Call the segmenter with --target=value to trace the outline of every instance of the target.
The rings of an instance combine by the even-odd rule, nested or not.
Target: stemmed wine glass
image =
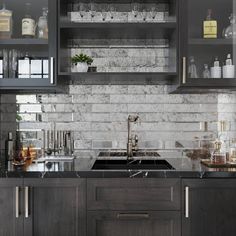
[[[151,7],[151,9],[150,14],[152,19],[155,20],[157,13],[157,9],[155,5]]]
[[[85,18],[84,17],[86,13],[86,4],[81,2],[79,5],[79,10],[81,18]]]
[[[108,9],[108,5],[106,4],[102,4],[101,15],[102,13],[102,20],[105,21],[107,17]]]
[[[96,13],[96,3],[95,3],[91,1],[90,6],[91,17],[94,18]]]
[[[115,6],[112,4],[110,4],[109,9],[111,19],[114,19],[114,17],[116,10]]]
[[[135,18],[139,17],[138,16],[138,15],[140,8],[140,4],[136,2],[133,2],[131,5],[132,12]]]
[[[144,7],[143,9],[142,12],[142,17],[143,21],[146,21],[147,17],[147,11]]]

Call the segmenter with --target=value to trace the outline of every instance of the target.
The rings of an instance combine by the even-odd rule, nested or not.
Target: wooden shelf
[[[131,38],[140,39],[153,38],[164,39],[168,38],[169,39],[172,37],[173,33],[177,28],[177,24],[175,22],[147,23],[80,23],[68,22],[64,22],[60,24],[61,36],[64,37],[77,37],[81,39],[92,38],[125,38],[129,39]]]
[[[220,89],[236,87],[236,78],[220,78],[222,79],[216,78],[208,78],[210,79],[202,78],[197,78],[195,79],[188,79],[186,84],[182,84],[181,87],[185,87],[186,88],[190,87],[207,88],[215,88]]]
[[[85,73],[67,72],[60,72],[59,75],[62,79],[64,77],[68,81],[67,77],[71,78],[74,80],[94,81],[95,82],[100,83],[100,81],[104,81],[104,79],[109,79],[107,80],[112,81],[115,83],[120,83],[122,80],[122,84],[131,84],[138,83],[138,84],[143,81],[149,82],[152,81],[151,83],[154,84],[160,84],[158,83],[165,84],[171,84],[177,77],[177,73],[173,72],[89,72]]]
[[[230,39],[203,39],[199,38],[201,39],[190,39],[188,43],[190,44],[188,45],[208,45],[206,46],[213,45],[236,45],[236,40]]]
[[[147,22],[141,23],[136,22],[132,23],[126,22],[122,23],[110,22],[83,22],[61,22],[60,24],[60,28],[70,28],[68,29],[75,28],[117,28],[144,27],[149,27],[168,28],[176,28],[177,25],[176,22],[155,22],[151,23]]]
[[[38,39],[24,38],[21,38],[17,39],[0,39],[0,45],[48,45],[48,40],[44,39]]]

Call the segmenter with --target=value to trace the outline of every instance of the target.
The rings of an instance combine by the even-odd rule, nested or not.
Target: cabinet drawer
[[[127,179],[121,178],[123,179],[88,179],[87,186],[87,192],[88,210],[180,210],[180,179]]]
[[[181,236],[180,217],[180,212],[174,211],[165,211],[157,212],[153,211],[141,212],[135,212],[105,211],[89,211],[87,215],[87,222],[89,222],[87,226],[87,235],[90,236],[145,236],[161,235],[176,236]]]

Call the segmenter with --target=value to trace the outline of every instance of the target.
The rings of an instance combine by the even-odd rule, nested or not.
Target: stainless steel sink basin
[[[99,157],[127,157],[127,152],[123,151],[115,152],[117,151],[112,151],[110,152],[100,152],[98,156]],[[133,157],[160,157],[159,153],[154,151],[137,151],[133,153]]]
[[[125,160],[96,160],[92,168],[92,169],[101,170],[168,170],[175,169],[165,160],[135,160],[131,161]]]

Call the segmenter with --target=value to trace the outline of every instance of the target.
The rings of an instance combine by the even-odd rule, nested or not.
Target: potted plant
[[[87,72],[88,70],[88,66],[92,64],[93,60],[92,58],[86,55],[81,53],[82,54],[77,54],[71,58],[72,64],[72,72]]]

